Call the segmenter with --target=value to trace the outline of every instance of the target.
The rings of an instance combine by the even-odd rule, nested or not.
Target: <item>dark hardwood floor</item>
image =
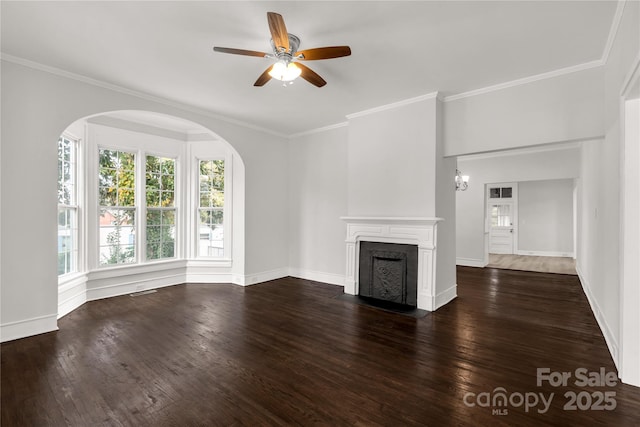
[[[125,296],[87,303],[59,321],[60,331],[1,344],[1,426],[60,426],[357,425],[361,426],[530,425],[587,425],[640,426],[640,389],[628,386],[581,387],[575,384],[575,369],[584,368],[589,372],[616,371],[576,276],[459,267],[458,272],[458,298],[440,310],[418,319],[340,300],[341,287],[288,278],[244,288],[232,285],[183,285],[160,289],[157,293],[136,297]],[[537,367],[573,374],[566,386],[537,385]],[[542,401],[530,408],[520,405],[522,396],[532,404],[534,395],[552,401],[547,412]],[[490,405],[501,386],[504,390],[508,406]],[[564,410],[572,392],[579,398],[576,410]],[[614,410],[594,410],[615,405]]]

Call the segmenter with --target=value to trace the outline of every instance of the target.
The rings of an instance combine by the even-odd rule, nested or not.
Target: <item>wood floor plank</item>
[[[385,426],[442,425],[587,425],[640,426],[640,389],[618,383],[615,387],[578,387],[572,382],[560,387],[536,384],[536,368],[573,372],[577,369],[616,371],[610,356],[576,276],[458,267],[458,298],[438,311],[417,319],[337,299],[343,288],[289,277],[245,288],[232,285],[179,285],[134,298],[126,296],[87,303],[59,321],[59,331],[1,344],[1,426],[224,426],[331,425]],[[468,406],[464,400],[468,393],[490,393],[500,386],[510,393],[555,394],[547,413],[510,405],[507,415],[494,415],[491,407]],[[611,411],[565,410],[565,393],[597,392],[614,391],[617,408]]]
[[[494,268],[553,273],[577,275],[576,268],[576,264],[574,259],[570,257],[558,257],[538,256],[507,254],[489,254],[489,261],[487,267]]]

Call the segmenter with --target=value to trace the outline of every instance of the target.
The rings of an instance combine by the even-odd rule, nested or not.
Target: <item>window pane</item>
[[[170,207],[174,206],[174,192],[172,191],[162,191],[161,196],[161,206],[166,207]]]
[[[510,187],[506,187],[508,188],[502,188],[501,190],[501,194],[502,198],[511,198],[512,196],[512,188]]]
[[[171,258],[175,256],[175,210],[149,209],[147,215],[146,242],[146,257],[150,260],[166,258]]]
[[[157,207],[161,206],[160,202],[161,198],[161,194],[159,190],[154,190],[153,188],[147,187],[146,199],[147,205],[147,206],[152,207]]]
[[[120,206],[131,206],[131,207],[135,206],[135,191],[131,189],[125,188],[118,188],[118,194],[117,205]]]
[[[99,155],[99,164],[101,167],[114,169],[118,167],[117,151],[107,150],[100,150]]]
[[[490,198],[500,198],[500,188],[490,188]]]
[[[98,179],[99,185],[99,198],[98,202],[100,206],[108,207],[112,206],[135,207],[135,154],[131,153],[113,150],[99,149],[99,158],[100,166]]]
[[[162,187],[165,190],[174,191],[175,189],[175,180],[174,175],[162,175],[161,181]]]
[[[198,252],[199,256],[214,257],[220,257],[224,256],[224,243],[223,214],[223,210],[205,209],[200,209],[199,218],[200,216],[199,227],[199,241]]]
[[[100,265],[107,265],[129,263],[135,262],[135,209],[103,209],[100,210],[99,217],[100,231],[99,233]]]
[[[508,227],[512,225],[511,216],[511,206],[507,204],[502,205],[492,205],[491,210],[491,225],[494,227]]]
[[[171,226],[175,225],[175,211],[171,210],[169,211],[163,211],[162,214],[162,224],[166,226]]]
[[[135,154],[133,153],[118,151],[118,161],[121,169],[125,171],[131,171],[135,170]]]
[[[161,218],[162,212],[159,210],[154,210],[150,209],[148,210],[147,211],[147,225],[155,226],[156,224],[157,226],[161,225]]]

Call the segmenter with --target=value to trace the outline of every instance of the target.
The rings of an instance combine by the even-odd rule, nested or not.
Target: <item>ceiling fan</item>
[[[272,78],[285,82],[291,82],[299,76],[318,87],[324,86],[327,82],[315,72],[298,61],[330,59],[348,56],[352,53],[349,46],[336,46],[316,48],[298,51],[300,40],[297,36],[288,33],[282,15],[268,11],[267,16],[269,28],[272,36],[271,43],[274,53],[269,53],[240,49],[220,47],[213,47],[214,51],[224,53],[267,58],[276,60],[276,62],[264,71],[255,82],[253,86],[263,86]]]

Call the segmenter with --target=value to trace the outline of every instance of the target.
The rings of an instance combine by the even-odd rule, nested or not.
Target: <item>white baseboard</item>
[[[477,267],[484,267],[488,264],[483,260],[476,259],[462,258],[456,258],[456,265],[462,266]]]
[[[335,285],[342,286],[344,287],[345,283],[345,275],[341,275],[337,274],[321,272],[309,270],[293,268],[289,268],[289,276],[314,281]]]
[[[289,276],[289,270],[287,266],[282,268],[276,269],[264,272],[240,276],[241,275],[234,275],[233,278],[234,279],[233,283],[243,286],[248,286],[257,284]]]
[[[186,275],[186,283],[200,283],[198,284],[207,283],[215,284],[230,283],[234,283],[232,273],[192,273],[188,272]]]
[[[457,284],[439,293],[435,296],[434,307],[434,311],[447,304],[457,297]]]
[[[116,283],[116,284],[93,288],[89,286],[87,290],[87,301],[91,301],[106,298],[129,294],[146,290],[153,289],[185,283],[185,274],[175,274],[145,279],[141,279],[123,283]]]
[[[516,250],[515,253],[517,255],[533,256],[552,257],[566,257],[575,258],[575,254],[572,252],[547,251],[536,251],[520,250]]]
[[[52,314],[19,321],[10,322],[0,325],[0,342],[5,342],[53,331],[58,330],[56,314]]]
[[[87,276],[86,274],[81,274],[67,281],[59,286],[58,291],[58,311],[57,318],[59,319],[79,307],[86,302]]]
[[[576,270],[582,286],[595,318],[600,328],[615,365],[618,369],[618,345],[617,340],[611,331],[611,330],[597,301],[591,292],[589,283],[582,272],[580,265],[576,265]]]

